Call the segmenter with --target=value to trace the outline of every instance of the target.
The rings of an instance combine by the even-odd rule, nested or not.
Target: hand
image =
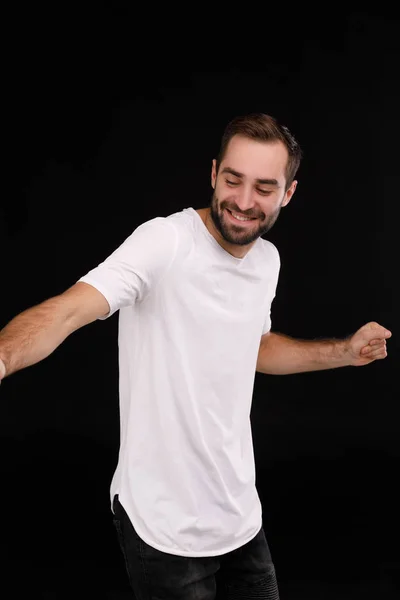
[[[6,372],[6,368],[4,364],[4,363],[0,357],[0,385],[2,380],[5,376]]]
[[[351,366],[362,366],[370,363],[376,360],[386,358],[387,354],[386,345],[386,340],[392,336],[391,332],[375,322],[369,322],[363,326],[347,340],[347,350],[350,360]]]

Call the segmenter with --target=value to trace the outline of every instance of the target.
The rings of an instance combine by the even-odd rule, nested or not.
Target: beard
[[[241,211],[236,209],[235,205],[228,201],[219,201],[214,191],[210,206],[210,214],[216,228],[224,239],[229,243],[244,246],[252,243],[265,234],[273,227],[280,213],[281,206],[271,215],[267,216],[263,213],[256,215],[244,215],[242,216],[257,217],[257,219],[252,226],[241,226],[239,220],[237,226],[230,221],[226,213],[225,209],[231,210],[239,214],[243,214]]]

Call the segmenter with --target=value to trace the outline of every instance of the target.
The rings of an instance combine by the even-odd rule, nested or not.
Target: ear
[[[288,189],[285,194],[284,199],[281,205],[283,207],[287,205],[290,201],[297,187],[297,183],[299,183],[295,180],[294,180]]]
[[[214,190],[215,188],[217,174],[216,167],[216,159],[213,159],[212,163],[211,178],[211,185]]]

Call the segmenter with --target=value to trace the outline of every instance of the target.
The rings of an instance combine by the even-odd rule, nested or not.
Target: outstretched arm
[[[3,378],[21,369],[37,363],[48,356],[73,332],[83,326],[107,314],[110,308],[106,299],[99,291],[92,286],[82,282],[77,282],[64,292],[22,312],[11,320],[0,332],[0,383]]]
[[[374,321],[366,324],[355,333],[347,338],[339,340],[332,339],[322,340],[298,340],[285,335],[270,332],[262,336],[261,340],[256,369],[260,373],[281,375],[335,368],[346,366],[362,366],[387,356],[386,340],[392,336],[391,332]]]

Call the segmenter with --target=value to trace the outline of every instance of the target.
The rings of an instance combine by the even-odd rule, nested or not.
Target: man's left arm
[[[280,375],[336,368],[347,366],[362,366],[383,358],[387,357],[386,339],[391,338],[392,332],[375,322],[369,322],[352,335],[344,339],[308,340],[301,340],[292,338],[283,334],[270,332],[262,336],[257,362],[256,371],[262,373]]]

